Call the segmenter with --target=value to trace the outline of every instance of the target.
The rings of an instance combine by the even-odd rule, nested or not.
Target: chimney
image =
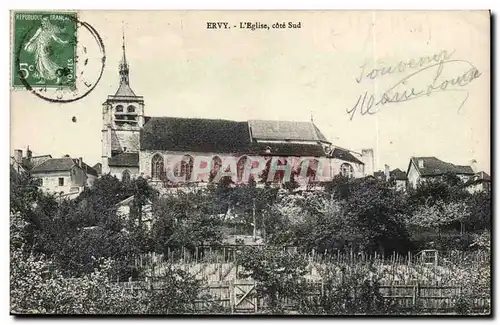
[[[418,167],[420,168],[424,168],[424,160],[422,159],[418,159]]]
[[[373,175],[374,171],[374,156],[373,149],[362,149],[361,153],[362,153],[361,161],[364,163],[364,176]]]
[[[22,150],[18,149],[14,150],[14,158],[17,163],[21,164],[22,162]]]
[[[477,161],[474,159],[473,159],[469,161],[469,164],[475,174],[476,173],[478,172],[477,167]]]
[[[79,157],[78,160],[78,164],[80,168],[83,168],[83,161],[82,157]]]
[[[19,167],[22,163],[22,150],[17,149],[15,150],[14,151],[14,159],[13,166],[15,170],[19,172]]]
[[[390,169],[388,165],[386,163],[385,165],[385,171],[384,169],[385,179],[387,181],[389,181],[390,177]]]

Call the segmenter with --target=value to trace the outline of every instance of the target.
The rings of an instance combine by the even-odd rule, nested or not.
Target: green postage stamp
[[[15,11],[13,15],[13,57],[12,86],[19,87],[71,88],[75,86],[77,12],[19,12]]]

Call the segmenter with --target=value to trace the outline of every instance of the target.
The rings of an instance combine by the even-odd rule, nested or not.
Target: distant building
[[[454,164],[442,161],[434,157],[412,157],[410,160],[407,171],[408,185],[413,188],[416,188],[418,183],[425,179],[436,179],[448,174],[452,174],[460,178],[463,182],[467,182],[474,174],[473,169],[469,166],[454,165]]]
[[[260,235],[255,237],[250,235],[227,235],[225,236],[224,236],[222,245],[227,246],[262,246],[266,245],[264,240]]]
[[[471,193],[482,192],[488,192],[488,194],[491,190],[491,179],[490,175],[489,175],[483,171],[477,173],[468,181],[465,184],[466,189]]]
[[[134,199],[134,196],[131,196],[114,205],[117,209],[117,215],[125,221],[129,220],[133,213],[134,209],[133,203]],[[142,208],[142,217],[141,219],[146,228],[150,229],[152,225],[153,217],[152,208],[152,204],[149,200]]]
[[[10,157],[10,164],[15,171],[19,173],[20,172],[30,172],[32,168],[36,167],[47,160],[52,158],[50,154],[45,155],[33,156],[31,151],[28,146],[26,151],[26,155],[23,157],[23,150],[19,149],[14,150],[14,155]]]
[[[402,190],[402,191],[406,190],[407,182],[407,178],[406,173],[398,168],[391,171],[390,172],[389,176],[389,180],[394,183],[397,190]]]
[[[391,171],[389,166],[385,164],[385,168],[384,171],[378,171],[374,172],[373,177],[378,180],[383,181],[390,182],[394,185],[395,189],[404,191],[405,189],[406,191],[407,180],[406,173],[398,168],[395,169]]]
[[[41,180],[41,188],[50,193],[58,193],[62,195],[73,194],[78,194],[86,187],[90,187],[98,176],[97,172],[92,168],[83,162],[82,158],[76,159],[69,157],[57,158],[51,158],[46,160],[42,163],[31,169],[31,174],[32,176]]]
[[[98,176],[101,176],[102,174],[102,164],[100,163],[98,163],[93,166],[91,167],[97,172]]]

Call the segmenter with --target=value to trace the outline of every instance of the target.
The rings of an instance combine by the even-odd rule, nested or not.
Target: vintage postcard
[[[58,11],[11,10],[10,146],[10,310],[13,315],[43,314],[64,315],[240,314],[413,316],[418,315],[491,315],[491,292],[490,11]]]

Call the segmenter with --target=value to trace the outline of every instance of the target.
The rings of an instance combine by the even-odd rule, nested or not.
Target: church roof
[[[123,167],[138,167],[139,165],[139,154],[137,153],[125,152],[118,154],[109,158],[108,159],[108,165],[110,166]]]
[[[114,96],[121,97],[134,97],[136,96],[132,89],[130,88],[129,84],[125,83],[120,83],[120,85],[117,91]]]
[[[318,141],[330,143],[313,122],[280,121],[268,120],[250,120],[248,123],[251,129],[251,134],[254,139],[267,140],[290,140],[313,141]]]
[[[318,144],[291,143],[264,143],[260,142],[252,144],[252,153],[260,155],[287,156],[301,156],[322,157],[327,156],[322,146]],[[269,148],[270,152],[267,152]]]
[[[239,122],[226,120],[216,119],[175,118],[169,117],[150,117],[141,132],[141,138],[140,140],[141,150],[159,150],[182,151],[189,151],[211,153],[233,153],[248,152],[251,142],[247,122]]]
[[[348,150],[337,147],[335,147],[331,154],[331,157],[346,161],[352,162],[358,164],[365,164],[362,162],[358,159],[350,152]]]

